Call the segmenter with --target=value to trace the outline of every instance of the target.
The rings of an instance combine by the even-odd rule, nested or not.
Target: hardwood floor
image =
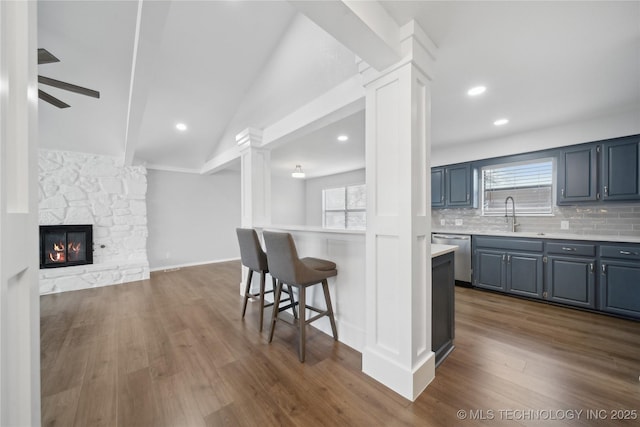
[[[414,403],[408,401],[361,373],[361,354],[310,327],[305,364],[298,363],[294,329],[278,327],[272,344],[267,343],[268,328],[259,334],[256,305],[248,306],[246,319],[241,320],[240,270],[238,261],[153,273],[148,281],[41,297],[42,425],[49,426],[291,426],[295,425],[386,426],[415,425],[443,426],[504,425],[640,425],[640,323],[508,297],[467,288],[456,288],[456,348],[436,371],[436,379]],[[614,420],[615,416],[632,418],[636,419]]]

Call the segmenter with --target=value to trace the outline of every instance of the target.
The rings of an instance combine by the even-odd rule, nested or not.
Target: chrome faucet
[[[505,220],[508,224],[509,223],[508,214],[508,201],[511,200],[512,204],[512,232],[516,232],[516,228],[519,224],[516,223],[515,208],[515,201],[513,197],[511,196],[507,196],[505,200]]]

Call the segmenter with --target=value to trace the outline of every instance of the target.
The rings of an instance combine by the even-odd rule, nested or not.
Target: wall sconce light
[[[301,165],[296,165],[294,172],[292,172],[291,176],[294,178],[305,178],[305,174],[302,170]]]

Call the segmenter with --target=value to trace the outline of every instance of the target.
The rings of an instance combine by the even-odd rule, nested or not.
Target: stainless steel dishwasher
[[[455,272],[454,275],[456,281],[471,283],[472,264],[471,263],[471,235],[451,234],[442,234],[436,233],[432,235],[432,243],[452,245],[459,246],[454,255]]]

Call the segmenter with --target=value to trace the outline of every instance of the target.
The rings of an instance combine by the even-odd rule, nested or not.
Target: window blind
[[[553,159],[545,159],[522,163],[512,163],[486,167],[482,169],[483,215],[505,215],[505,199],[509,196],[514,197],[516,208],[516,215],[531,215],[548,214],[552,213],[553,177]],[[509,213],[511,213],[511,207],[509,203]]]

